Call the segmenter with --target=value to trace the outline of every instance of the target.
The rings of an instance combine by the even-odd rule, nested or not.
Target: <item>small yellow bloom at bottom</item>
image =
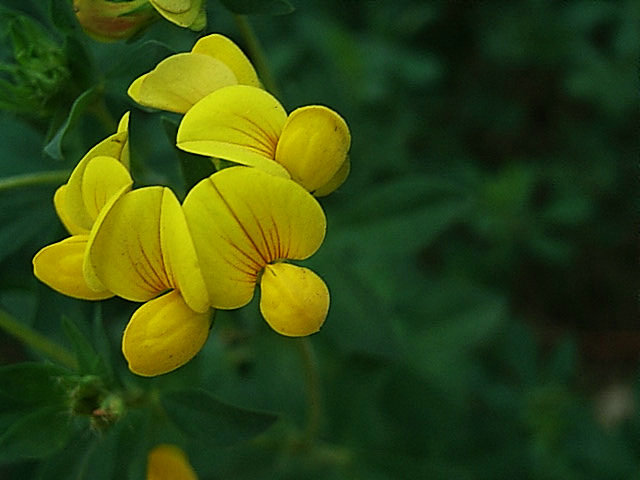
[[[148,455],[147,470],[147,480],[197,480],[198,478],[195,472],[190,464],[186,455],[181,449],[174,445],[162,444],[153,448]]]
[[[329,292],[327,286],[319,276],[309,269],[286,263],[267,264],[263,272],[260,283],[261,290],[260,309],[263,316],[269,325],[280,334],[293,337],[309,335],[319,331],[326,318],[329,307]]]

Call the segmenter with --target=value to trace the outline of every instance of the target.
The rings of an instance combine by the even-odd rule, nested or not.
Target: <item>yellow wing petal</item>
[[[277,143],[286,120],[286,113],[278,101],[264,90],[244,85],[236,85],[220,89],[208,95],[191,108],[182,119],[177,136],[177,147],[189,152],[219,158],[258,168],[272,174],[285,177],[289,176],[285,169],[274,161]]]
[[[154,70],[140,77],[133,82],[128,91],[129,96],[138,103],[145,106],[180,113],[185,113],[197,102],[210,93],[223,87],[238,84],[237,80],[233,72],[221,61],[199,53],[181,53],[169,57],[160,62]]]
[[[88,286],[84,279],[82,266],[88,239],[88,235],[75,235],[41,249],[33,258],[34,275],[41,281],[62,294],[76,298],[90,300],[99,300],[112,297],[113,293],[107,290],[95,291]]]
[[[54,206],[57,214],[63,224],[69,233],[72,235],[88,234],[89,230],[74,223],[67,212],[66,199],[66,192],[67,186],[66,184],[59,187],[54,194]]]
[[[180,291],[184,300],[191,309],[201,313],[209,311],[209,300],[207,290],[201,272],[199,263],[192,240],[181,205],[171,190],[165,188],[162,200],[162,207],[160,223],[160,232],[161,244],[165,268],[172,286]]]
[[[328,288],[322,279],[312,271],[306,268],[284,263],[277,263],[266,267],[260,282],[261,293],[260,304],[260,310],[267,323],[277,332],[283,335],[295,337],[308,335],[319,331],[327,316],[330,300]]]
[[[190,464],[184,452],[179,448],[173,445],[162,444],[153,448],[148,456],[147,471],[147,480],[197,480],[197,476]]]
[[[172,371],[188,362],[200,351],[207,339],[211,323],[211,313],[197,313],[190,309],[183,300],[179,292],[174,290],[141,306],[133,315],[125,330],[122,341],[122,350],[132,372],[142,376],[156,376]]]
[[[160,238],[160,221],[163,187],[147,187],[128,192],[119,199],[107,212],[104,216],[99,218],[89,240],[88,261],[90,268],[101,282],[110,290],[119,296],[132,301],[146,301],[173,287],[165,271]]]
[[[344,163],[350,146],[350,134],[346,123],[335,111],[323,106],[307,106],[296,110],[291,113],[283,129],[276,151],[275,160],[286,168],[292,179],[304,186],[308,191],[313,191],[327,184]]]
[[[249,60],[238,46],[225,36],[218,34],[211,34],[198,40],[194,46],[191,52],[207,55],[222,62],[234,73],[238,84],[256,87],[262,87],[255,70]]]
[[[91,159],[86,167],[83,175],[81,188],[85,209],[94,222],[104,205],[105,206],[112,196],[119,192],[124,187],[129,187],[133,184],[129,172],[124,165],[114,158],[103,156],[99,156]]]
[[[183,207],[196,249],[212,306],[219,308],[237,308],[249,302],[253,294],[257,274],[269,263],[279,259],[304,259],[313,254],[320,246],[324,238],[326,223],[324,213],[315,199],[299,185],[289,180],[267,174],[259,170],[245,167],[231,167],[218,172],[197,184],[187,195]]]

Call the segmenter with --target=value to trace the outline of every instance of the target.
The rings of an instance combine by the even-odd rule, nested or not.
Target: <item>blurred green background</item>
[[[637,249],[638,69],[640,54],[640,3],[634,0],[604,2],[535,0],[478,2],[397,0],[298,2],[290,15],[250,17],[278,82],[286,109],[319,102],[338,110],[352,129],[351,177],[336,193],[321,201],[328,216],[328,235],[320,251],[306,263],[325,279],[333,296],[330,314],[322,331],[311,338],[318,367],[320,412],[315,447],[296,450],[284,440],[274,445],[251,442],[225,447],[212,440],[179,437],[202,479],[376,479],[429,478],[466,479],[636,479],[640,473],[639,352]],[[0,175],[5,176],[71,168],[89,148],[116,128],[98,114],[103,106],[114,120],[131,108],[133,174],[139,184],[168,183],[184,196],[178,157],[166,136],[162,114],[141,111],[125,95],[128,84],[171,52],[189,50],[197,35],[161,21],[130,43],[100,44],[83,36],[62,11],[67,2],[49,2],[1,0],[0,5],[21,11],[41,22],[53,44],[62,45],[69,72],[48,112],[0,101]],[[204,351],[188,366],[155,380],[126,378],[124,383],[156,388],[193,383],[231,404],[280,413],[277,429],[304,428],[308,386],[297,344],[271,332],[253,304],[237,312],[220,312]],[[27,325],[68,346],[59,323],[63,313],[90,333],[93,304],[63,298],[32,278],[30,259],[39,248],[65,236],[50,201],[57,184],[6,187],[0,179],[0,305]],[[154,434],[136,442],[136,431],[124,422],[120,433],[99,435],[84,430],[53,460],[24,460],[3,466],[3,478],[126,478],[126,462],[139,462]],[[124,371],[118,340],[134,305],[111,299],[102,308],[113,365]],[[231,14],[218,2],[209,0],[207,32],[221,32],[246,48]],[[102,477],[66,476],[86,443],[97,446],[83,457],[88,464],[115,463]],[[6,334],[0,332],[0,361],[6,364],[39,357]],[[62,139],[54,137],[78,96],[97,84],[89,108],[80,112]],[[13,63],[10,27],[6,20],[0,60]],[[123,437],[138,448],[126,449]]]

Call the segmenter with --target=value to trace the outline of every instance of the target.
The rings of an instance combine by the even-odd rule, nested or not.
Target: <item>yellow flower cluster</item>
[[[338,114],[324,106],[303,106],[288,115],[278,101],[264,90],[250,62],[235,44],[222,35],[211,35],[198,41],[191,52],[172,56],[132,83],[128,95],[144,106],[184,113],[177,135],[177,146],[185,151],[237,163],[197,182],[181,204],[169,187],[155,186],[132,189],[133,182],[128,169],[128,112],[121,121],[117,132],[93,147],[77,165],[66,184],[59,188],[53,198],[57,213],[71,236],[38,252],[33,260],[35,276],[55,290],[72,297],[94,301],[115,296],[144,304],[132,315],[123,335],[122,350],[132,372],[148,377],[172,371],[192,359],[205,344],[211,324],[211,309],[236,309],[250,302],[259,284],[261,314],[274,331],[287,336],[307,336],[320,330],[329,309],[329,292],[323,280],[311,270],[286,262],[309,258],[322,244],[327,226],[324,212],[313,195],[325,195],[336,189],[348,176],[350,136],[347,125]]]

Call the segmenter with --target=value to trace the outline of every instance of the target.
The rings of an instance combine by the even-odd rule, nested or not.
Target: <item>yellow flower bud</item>
[[[156,12],[146,0],[135,0],[124,2],[112,2],[105,0],[74,0],[73,4],[76,16],[84,31],[94,39],[105,42],[116,41],[129,38],[146,26],[157,16]]]

